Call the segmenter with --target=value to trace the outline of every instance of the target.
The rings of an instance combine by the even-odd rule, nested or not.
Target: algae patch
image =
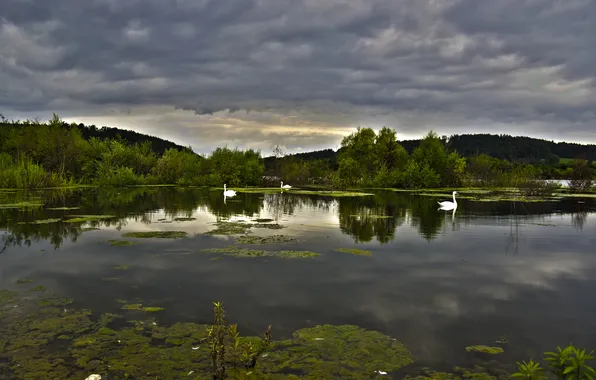
[[[359,249],[353,248],[337,248],[339,249],[335,249],[335,251],[345,253],[356,255],[367,256],[372,256],[372,251],[368,250]]]
[[[294,333],[292,339],[274,342],[266,358],[259,359],[264,372],[274,369],[276,373],[285,373],[294,369],[299,369],[309,379],[327,379],[331,373],[334,378],[370,378],[376,371],[393,372],[413,362],[412,354],[402,343],[390,337],[377,332],[350,325],[324,325],[299,330]]]
[[[29,283],[34,281],[33,279],[23,278],[19,279],[14,283],[18,284],[22,284]]]
[[[306,251],[294,251],[288,250],[278,251],[262,250],[246,249],[230,246],[231,247],[203,249],[202,252],[215,253],[221,253],[225,255],[239,257],[276,257],[288,259],[300,259],[313,258],[320,255],[317,253]]]
[[[140,238],[153,238],[170,239],[183,238],[187,236],[187,233],[183,231],[146,231],[142,232],[133,232],[125,233],[121,236],[127,237]]]
[[[156,312],[164,310],[164,308],[160,307],[145,307],[141,304],[126,304],[122,306],[123,311],[124,310],[140,311],[149,312]]]
[[[47,210],[58,211],[66,211],[80,209],[80,207],[50,207],[52,208],[47,208]]]
[[[109,245],[114,246],[132,246],[137,245],[137,243],[132,241],[122,240],[108,240]]]
[[[100,220],[116,218],[116,216],[112,215],[68,215],[69,219],[65,220],[65,222],[70,223],[81,223],[93,221],[98,221]]]
[[[247,235],[243,235],[245,236],[240,236],[235,239],[238,244],[251,245],[276,244],[293,243],[297,242],[297,239],[283,235],[261,236]]]
[[[220,221],[215,223],[216,228],[212,230],[204,233],[207,235],[238,235],[247,234],[252,226],[252,224],[243,223],[237,222],[224,222]]]
[[[32,201],[21,201],[23,202],[10,203],[0,204],[0,209],[8,209],[37,208],[43,206],[43,203]]]
[[[35,287],[31,289],[30,288],[30,292],[42,292],[46,291],[46,287],[45,287],[41,285]]]
[[[56,223],[61,221],[61,219],[57,218],[53,218],[55,219],[34,220],[36,221],[28,222],[18,222],[18,224],[39,224],[37,225],[45,224]]]
[[[113,269],[118,270],[128,270],[130,266],[122,264],[124,265],[121,265],[113,267]]]
[[[473,346],[468,346],[464,349],[469,352],[477,352],[489,354],[499,354],[504,352],[502,348],[500,347],[491,347],[483,345],[477,345]]]

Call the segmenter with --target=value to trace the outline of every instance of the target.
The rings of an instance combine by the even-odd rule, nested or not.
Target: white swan
[[[236,195],[236,191],[234,190],[227,190],[226,184],[224,184],[224,189],[223,193],[225,197],[231,197]]]
[[[453,202],[448,201],[438,202],[440,206],[441,209],[446,210],[453,210],[457,208],[457,202],[455,196],[457,194],[459,194],[455,191],[453,191]]]
[[[283,185],[283,180],[281,183],[281,188],[284,189],[290,189],[293,187],[290,185]]]

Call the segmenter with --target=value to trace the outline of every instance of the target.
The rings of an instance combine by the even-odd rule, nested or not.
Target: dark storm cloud
[[[596,3],[591,0],[502,0],[493,2],[472,0],[394,0],[390,1],[338,0],[155,0],[135,1],[97,0],[82,2],[74,0],[39,1],[7,0],[0,2],[0,106],[15,113],[58,111],[75,116],[102,116],[107,108],[163,107],[170,106],[203,114],[251,110],[323,120],[320,128],[330,128],[335,121],[347,125],[388,123],[407,134],[423,133],[432,127],[447,132],[502,132],[548,136],[560,135],[562,128],[580,139],[594,141],[596,94],[596,51],[593,47],[596,33]],[[192,126],[181,122],[189,131],[178,136],[207,133],[207,126]],[[226,129],[229,134],[250,140],[252,134]],[[253,121],[249,113],[235,112],[232,117]]]

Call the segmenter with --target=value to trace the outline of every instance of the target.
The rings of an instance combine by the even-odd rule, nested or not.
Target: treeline
[[[398,139],[394,130],[385,127],[377,133],[372,128],[361,128],[343,139],[339,151],[327,150],[286,156],[281,149],[276,148],[274,157],[264,160],[259,151],[218,148],[207,156],[195,154],[190,147],[184,148],[173,144],[162,152],[163,144],[156,147],[153,140],[138,133],[110,136],[112,129],[100,129],[105,137],[93,136],[97,129],[64,122],[56,115],[47,123],[0,120],[0,188],[32,188],[65,186],[79,184],[126,186],[149,184],[166,184],[208,186],[222,186],[225,182],[229,186],[279,186],[279,180],[295,185],[326,185],[338,188],[373,187],[387,187],[413,189],[439,187],[458,187],[466,185],[499,186],[523,188],[530,194],[545,186],[543,180],[555,178],[572,179],[572,188],[583,192],[591,187],[594,165],[580,158],[565,164],[550,162],[531,163],[511,161],[481,154],[466,157],[453,147],[452,140],[440,137],[432,131],[409,152]]]
[[[539,162],[535,164],[505,160],[482,154],[465,157],[451,145],[447,139],[440,137],[432,131],[410,151],[405,148],[403,142],[398,141],[395,131],[384,126],[377,134],[372,128],[360,128],[354,133],[342,139],[341,148],[335,153],[331,150],[284,156],[278,151],[275,157],[266,159],[268,174],[296,184],[311,183],[325,183],[341,188],[357,187],[404,188],[410,189],[440,187],[456,187],[467,185],[509,187],[523,188],[527,194],[537,194],[542,191],[548,192],[547,179],[571,179],[572,189],[582,191],[590,189],[595,167],[586,160],[581,159],[571,160],[568,164]]]
[[[463,157],[467,158],[485,154],[492,157],[517,163],[545,164],[551,166],[556,166],[560,164],[564,167],[569,167],[568,159],[585,159],[591,162],[596,160],[596,145],[587,145],[563,142],[557,143],[545,140],[527,137],[517,137],[506,135],[476,134],[463,134],[465,135],[440,136],[441,140],[447,149],[458,152]],[[335,163],[342,150],[342,147],[336,152],[331,149],[312,152],[295,154],[295,157],[307,160],[320,159]],[[404,140],[399,142],[410,155],[419,146],[422,140]],[[270,164],[275,157],[265,157],[266,166]]]
[[[149,141],[136,136],[129,142],[124,135],[100,138],[89,135],[85,136],[78,125],[65,123],[55,114],[54,118],[47,123],[0,120],[0,188],[34,188],[67,186],[81,184],[126,186],[148,184],[167,184],[221,186],[224,182],[231,186],[260,184],[265,166],[259,152],[252,150],[241,151],[224,148],[218,148],[207,157],[196,154],[189,148],[182,148],[173,144],[162,153]]]

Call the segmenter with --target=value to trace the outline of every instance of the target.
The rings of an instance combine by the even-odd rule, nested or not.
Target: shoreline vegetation
[[[341,147],[333,158],[304,158],[309,154],[285,155],[280,147],[274,148],[274,156],[263,158],[260,151],[219,148],[205,156],[194,153],[190,147],[181,147],[161,139],[128,131],[65,123],[55,114],[49,122],[8,120],[0,116],[0,189],[22,189],[153,186],[157,187],[184,186],[222,188],[224,184],[238,192],[269,192],[282,191],[279,186],[281,181],[292,185],[291,193],[342,196],[364,195],[367,189],[387,189],[395,191],[409,191],[466,189],[471,190],[484,189],[511,193],[513,188],[522,197],[549,196],[553,194],[594,193],[593,181],[596,164],[581,157],[561,158],[545,151],[539,160],[533,156],[524,160],[519,152],[512,161],[481,154],[463,156],[454,149],[454,142],[431,131],[414,147],[407,141],[399,142],[395,130],[385,127],[377,132],[370,128],[361,128],[341,141]],[[567,179],[569,186],[563,189],[552,179]],[[586,154],[591,154],[591,146],[586,146]],[[407,151],[402,143],[412,150]]]

